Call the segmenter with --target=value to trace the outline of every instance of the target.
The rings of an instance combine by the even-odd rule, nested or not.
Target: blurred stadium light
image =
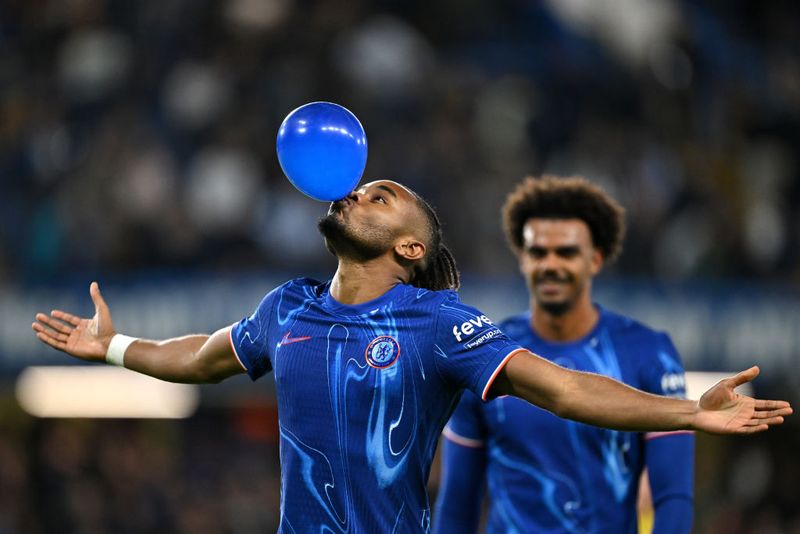
[[[39,417],[96,418],[156,418],[173,419],[190,417],[198,407],[199,395],[197,387],[193,385],[168,383],[121,368],[106,366],[101,367],[81,366],[27,367],[19,376],[16,387],[16,396],[21,407],[30,414]]]

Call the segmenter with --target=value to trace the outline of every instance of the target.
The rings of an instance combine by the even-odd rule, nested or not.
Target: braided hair
[[[418,263],[414,270],[410,284],[416,287],[432,290],[457,290],[460,285],[460,278],[455,259],[452,254],[442,241],[442,232],[440,220],[431,205],[418,195],[414,194],[417,204],[425,216],[429,232],[428,241],[428,250],[422,261]]]

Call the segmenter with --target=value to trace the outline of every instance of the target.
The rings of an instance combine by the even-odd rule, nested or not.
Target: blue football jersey
[[[445,437],[462,446],[485,448],[489,506],[487,532],[588,533],[635,533],[637,529],[636,504],[638,485],[644,462],[644,434],[603,429],[564,419],[514,397],[503,397],[483,404],[473,395],[466,392],[444,431]],[[534,333],[530,325],[530,311],[511,318],[500,324],[501,330],[531,351],[564,367],[606,375],[645,391],[661,395],[685,397],[684,371],[677,352],[667,335],[653,330],[629,318],[599,308],[600,316],[597,325],[587,336],[573,343],[549,343]]]
[[[482,312],[461,303],[453,291],[432,291],[399,284],[374,301],[352,306],[340,304],[329,293],[329,283],[297,278],[269,292],[253,314],[232,327],[230,340],[237,356],[253,380],[271,371],[275,379],[279,418],[281,477],[281,532],[427,532],[430,527],[430,508],[425,486],[438,438],[462,391],[469,388],[475,398],[484,397],[503,364],[521,347],[500,332]]]

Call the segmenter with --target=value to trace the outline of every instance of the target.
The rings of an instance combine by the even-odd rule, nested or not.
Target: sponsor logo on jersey
[[[367,347],[365,353],[365,357],[368,364],[374,368],[382,369],[392,366],[400,355],[400,345],[392,336],[385,335],[374,338]]]
[[[479,337],[468,342],[464,344],[464,348],[470,349],[474,348],[493,338],[502,334],[501,330],[494,328],[486,332]]]
[[[470,336],[480,329],[486,326],[492,326],[493,324],[491,320],[484,315],[471,319],[462,323],[462,324],[453,326],[452,332],[457,342],[461,342],[464,336]]]

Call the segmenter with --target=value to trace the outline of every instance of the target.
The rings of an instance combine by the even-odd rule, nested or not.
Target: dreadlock
[[[412,280],[410,282],[412,286],[433,290],[457,290],[460,285],[460,277],[455,260],[452,254],[442,241],[442,232],[440,220],[431,205],[418,195],[414,194],[418,205],[425,215],[428,229],[429,229],[428,250],[425,257],[415,268]]]

